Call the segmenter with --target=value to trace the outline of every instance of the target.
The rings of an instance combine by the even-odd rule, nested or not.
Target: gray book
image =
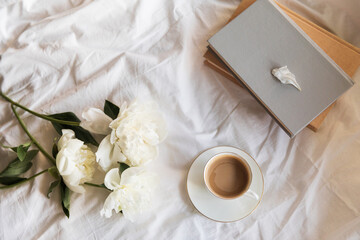
[[[271,0],[258,0],[212,37],[209,41],[209,46],[223,61],[249,91],[265,108],[287,133],[291,138],[298,133],[348,89],[352,87],[354,83],[346,73],[329,57]],[[302,90],[301,92],[291,85],[284,85],[271,74],[272,69],[281,67],[286,65],[295,76]]]

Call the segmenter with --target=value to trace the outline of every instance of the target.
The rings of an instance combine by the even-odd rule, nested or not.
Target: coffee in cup
[[[204,174],[204,180],[208,190],[216,196],[223,199],[234,199],[241,196],[249,189],[251,182],[252,177],[251,170],[247,162],[239,156],[233,153],[220,153],[211,158],[208,162],[205,167]]]

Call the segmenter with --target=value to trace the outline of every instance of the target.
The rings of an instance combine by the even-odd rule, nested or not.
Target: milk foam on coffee
[[[248,166],[244,161],[239,158],[229,154],[230,155],[222,155],[218,156],[211,160],[206,170],[205,177],[205,181],[210,191],[211,191],[216,195],[220,197],[229,199],[234,198],[241,195],[248,189],[251,179],[250,170]]]

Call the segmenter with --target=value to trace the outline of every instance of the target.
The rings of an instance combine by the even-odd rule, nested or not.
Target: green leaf
[[[47,195],[47,198],[50,198],[50,193],[52,193],[53,189],[57,187],[57,186],[60,182],[60,180],[55,180],[57,181],[52,182],[50,186],[49,187]]]
[[[17,158],[16,159],[9,163],[9,165],[0,173],[0,177],[15,177],[25,172],[31,168],[33,162],[21,161]]]
[[[104,113],[110,117],[110,118],[115,119],[117,118],[120,110],[120,108],[111,102],[107,100],[105,100],[104,109]]]
[[[22,181],[27,179],[28,178],[16,177],[0,177],[0,183],[4,185],[11,185]]]
[[[54,166],[48,169],[49,174],[53,176],[55,179],[59,179],[61,178],[57,168]]]
[[[81,122],[79,118],[72,112],[62,112],[64,113],[60,113],[48,115],[48,116],[56,119],[61,120],[76,122]]]
[[[31,142],[27,142],[27,143],[20,145],[16,147],[12,147],[3,145],[1,145],[2,147],[12,149],[16,154],[17,152],[17,155],[20,161],[23,161],[25,158],[26,154],[28,150],[31,145]]]
[[[67,187],[63,181],[62,179],[60,183],[61,195],[61,203],[63,211],[68,218],[69,218],[70,202],[70,191],[68,187]]]
[[[17,155],[20,161],[23,161],[25,158],[27,153],[27,149],[21,145],[17,147]]]
[[[119,163],[119,175],[121,175],[123,171],[124,171],[128,168],[130,167],[130,166],[124,163]]]
[[[99,145],[90,133],[90,132],[86,130],[80,126],[73,126],[65,124],[60,124],[55,122],[51,122],[57,132],[61,135],[62,135],[62,129],[70,129],[74,131],[76,138],[80,139],[86,143],[90,143],[94,145],[94,146],[98,146]],[[80,120],[74,113],[70,112],[66,112],[62,113],[49,115],[48,116],[59,120],[63,120],[76,122],[80,122]]]
[[[24,160],[22,161],[25,162],[31,162],[36,155],[38,154],[39,150],[35,149],[37,150],[32,150],[28,151],[26,155]]]
[[[52,155],[56,160],[56,157],[58,153],[58,148],[56,143],[54,143],[52,149]]]
[[[25,172],[31,168],[32,164],[31,160],[35,157],[38,152],[38,150],[32,150],[28,152],[24,160],[22,161],[19,160],[19,158],[17,158],[10,162],[6,168],[0,173],[0,177],[15,177]]]
[[[26,148],[26,152],[28,150],[32,143],[33,142],[28,142],[21,145],[25,148]]]
[[[26,156],[24,160],[25,161],[30,161],[36,156],[39,151],[40,150],[31,150],[29,151],[28,151]]]

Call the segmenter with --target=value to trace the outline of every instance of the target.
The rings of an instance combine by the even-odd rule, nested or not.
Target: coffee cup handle
[[[247,196],[254,199],[259,200],[259,198],[258,194],[253,191],[249,189],[245,194],[245,196]]]

